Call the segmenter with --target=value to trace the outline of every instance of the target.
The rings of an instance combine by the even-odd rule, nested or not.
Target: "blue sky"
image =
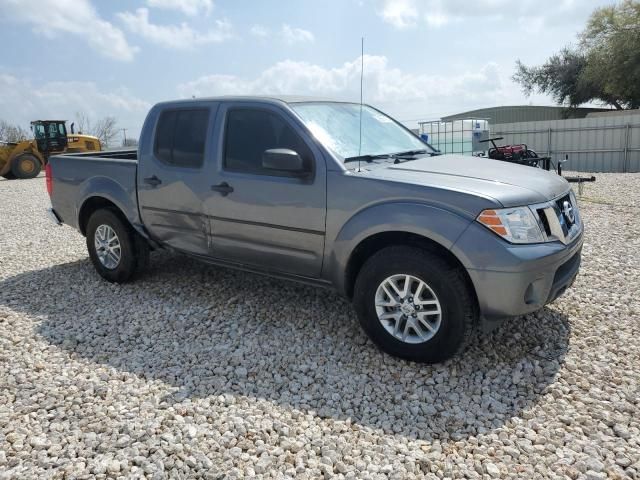
[[[510,79],[517,58],[529,64],[539,63],[563,46],[573,41],[594,7],[611,3],[595,0],[297,0],[135,0],[0,0],[0,119],[27,125],[30,119],[49,117],[73,118],[79,110],[95,119],[111,114],[135,136],[150,105],[158,101],[191,96],[268,93],[321,95],[354,100],[359,99],[360,37],[365,36],[365,101],[381,108],[413,127],[419,119],[436,119],[443,115],[485,106],[516,104],[552,104],[552,100],[539,94],[527,99]]]

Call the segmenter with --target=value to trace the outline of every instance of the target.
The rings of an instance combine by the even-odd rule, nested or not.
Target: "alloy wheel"
[[[94,238],[95,249],[100,262],[106,269],[114,269],[119,265],[121,258],[121,247],[119,239],[116,233],[111,226],[103,224],[99,226],[96,230]]]
[[[440,327],[442,318],[442,310],[441,305],[435,293],[427,283],[417,277],[407,274],[395,274],[382,281],[376,290],[375,301],[376,312],[380,322],[387,332],[397,339],[406,343],[415,344],[427,342],[436,334]]]

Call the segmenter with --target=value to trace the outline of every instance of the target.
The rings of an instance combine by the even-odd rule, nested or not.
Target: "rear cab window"
[[[198,108],[194,109],[175,109],[163,111],[160,115],[156,128],[154,150],[155,157],[160,161],[171,166],[189,168],[200,168],[203,164],[206,139],[209,117],[209,110],[205,108]]]

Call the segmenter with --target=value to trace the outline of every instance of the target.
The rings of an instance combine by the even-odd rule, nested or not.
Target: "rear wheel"
[[[125,221],[112,209],[102,209],[94,212],[88,220],[86,234],[87,246],[91,260],[95,268],[102,277],[111,282],[123,283],[127,281],[137,272],[143,269],[148,264],[149,250],[147,242]]]
[[[32,154],[24,154],[15,158],[12,163],[11,171],[15,178],[22,179],[28,179],[36,177],[40,173],[42,166],[40,160]]]
[[[357,278],[354,290],[354,304],[362,327],[372,340],[385,352],[403,358],[419,362],[434,363],[443,361],[463,350],[471,335],[476,317],[475,301],[463,273],[433,253],[419,248],[400,246],[385,248],[372,256],[363,266]]]

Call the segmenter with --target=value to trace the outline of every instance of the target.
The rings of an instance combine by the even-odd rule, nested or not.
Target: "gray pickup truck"
[[[428,363],[443,361],[461,350],[477,326],[487,331],[506,318],[532,312],[560,296],[572,283],[579,270],[582,241],[582,224],[575,197],[564,179],[547,171],[481,158],[440,154],[395,120],[368,105],[296,98],[224,97],[159,103],[150,110],[143,127],[138,150],[62,155],[51,158],[46,170],[53,220],[75,227],[86,239],[91,261],[100,275],[112,282],[125,282],[148,262],[150,249],[169,249],[215,264],[334,288],[352,301],[363,329],[380,348],[393,355]]]

